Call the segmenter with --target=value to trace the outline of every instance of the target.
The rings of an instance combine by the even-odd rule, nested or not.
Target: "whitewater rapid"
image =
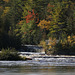
[[[75,66],[75,56],[71,56],[59,55],[61,56],[57,55],[47,55],[43,53],[39,53],[29,52],[20,52],[20,56],[30,58],[33,60],[21,61],[0,61],[0,66]]]

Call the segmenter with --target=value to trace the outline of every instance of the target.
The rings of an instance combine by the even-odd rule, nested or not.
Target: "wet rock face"
[[[22,45],[21,49],[18,51],[23,52],[44,52],[43,47],[35,45]]]

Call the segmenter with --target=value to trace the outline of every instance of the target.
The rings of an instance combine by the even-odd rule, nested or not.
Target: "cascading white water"
[[[42,53],[37,53],[29,52],[31,53],[27,52],[21,52],[21,54],[20,52],[21,56],[25,56],[29,58],[30,58],[31,56],[32,60],[22,61],[0,61],[0,66],[75,66],[75,56],[63,56],[65,55],[61,56],[55,55],[57,56],[49,55],[49,56]]]

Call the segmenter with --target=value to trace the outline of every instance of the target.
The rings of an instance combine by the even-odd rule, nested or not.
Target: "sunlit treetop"
[[[8,2],[11,0],[4,0],[2,1]]]
[[[48,30],[50,26],[50,21],[43,20],[42,19],[38,25],[41,29],[45,29]]]

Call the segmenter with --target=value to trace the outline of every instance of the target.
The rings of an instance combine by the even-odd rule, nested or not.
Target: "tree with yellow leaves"
[[[50,21],[43,20],[42,19],[38,25],[41,29],[44,29],[49,30],[50,25]]]
[[[2,0],[8,3],[10,0]]]

